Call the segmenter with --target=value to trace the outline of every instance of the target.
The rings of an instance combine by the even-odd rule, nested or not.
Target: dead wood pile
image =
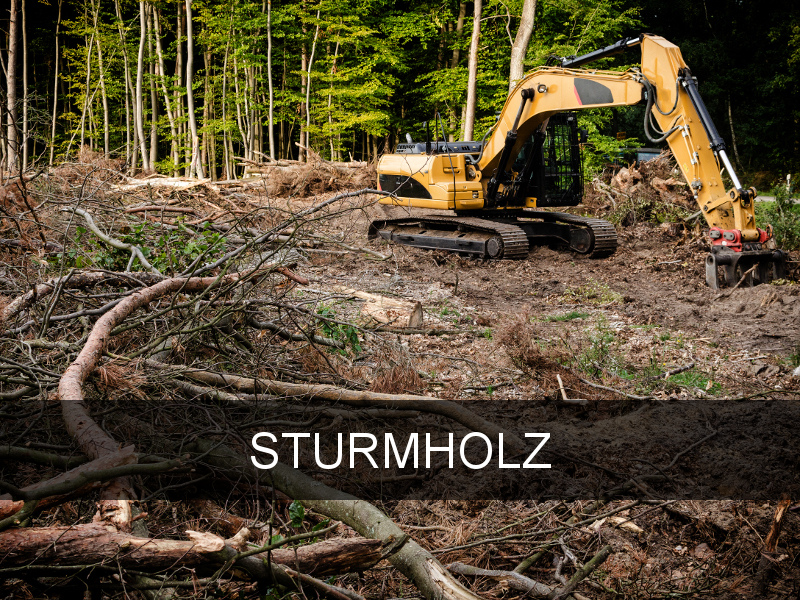
[[[607,168],[587,186],[585,203],[595,208],[598,213],[609,216],[611,220],[623,226],[630,226],[637,222],[647,221],[662,222],[666,220],[675,220],[697,210],[690,188],[677,167],[671,152],[665,151],[659,157],[644,162],[636,163],[617,169]]]
[[[336,162],[325,160],[317,152],[309,151],[309,160],[305,162],[290,160],[267,160],[262,162],[248,161],[240,158],[240,165],[245,167],[244,178],[259,177],[264,179],[267,191],[274,196],[298,196],[302,197],[322,193],[365,188],[376,188],[376,169],[374,164],[360,161]]]

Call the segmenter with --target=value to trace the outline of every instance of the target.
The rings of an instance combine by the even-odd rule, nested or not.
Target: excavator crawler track
[[[369,235],[370,239],[379,237],[401,244],[428,249],[440,249],[492,259],[521,259],[527,256],[529,248],[528,239],[524,230],[515,224],[470,217],[423,216],[419,217],[374,221],[370,224]]]
[[[440,249],[492,259],[525,259],[531,245],[553,245],[566,246],[571,250],[597,258],[602,258],[613,254],[617,247],[616,231],[611,223],[600,219],[587,218],[564,213],[537,211],[524,211],[517,214],[522,219],[506,215],[494,218],[434,216],[430,215],[387,220],[377,220],[370,223],[369,239],[380,237],[393,242],[426,249]]]
[[[613,254],[618,246],[617,234],[613,224],[602,219],[583,217],[566,213],[539,211],[524,211],[523,216],[541,219],[546,223],[564,223],[583,230],[590,234],[587,239],[582,236],[574,236],[569,245],[570,249],[583,254],[588,254],[593,258],[604,258]]]

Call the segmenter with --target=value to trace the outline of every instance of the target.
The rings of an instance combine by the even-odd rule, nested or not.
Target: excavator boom
[[[646,103],[644,130],[651,143],[667,142],[709,227],[712,251],[706,261],[706,280],[711,287],[736,283],[742,274],[754,282],[783,276],[785,254],[764,247],[771,237],[771,228],[758,229],[754,214],[755,190],[743,188],[726,153],[725,144],[714,125],[678,47],[663,38],[648,34],[624,40],[582,56],[561,59],[558,66],[538,68],[515,85],[484,143],[460,142],[399,145],[396,153],[383,156],[378,166],[379,186],[396,194],[381,202],[403,206],[456,211],[456,217],[426,220],[422,217],[372,223],[371,234],[414,246],[449,249],[494,258],[523,256],[527,251],[509,237],[511,227],[518,227],[531,243],[562,244],[573,250],[599,257],[610,255],[616,246],[607,222],[534,210],[544,206],[575,205],[581,194],[576,189],[576,168],[570,170],[572,194],[563,193],[566,179],[561,166],[575,157],[577,143],[565,150],[560,140],[577,134],[575,111]],[[641,49],[641,66],[624,72],[580,68],[591,62],[638,45]],[[572,121],[570,131],[556,130],[564,115]],[[723,173],[727,174],[733,185],[729,190],[724,186]],[[476,218],[483,220],[483,228],[476,228]]]

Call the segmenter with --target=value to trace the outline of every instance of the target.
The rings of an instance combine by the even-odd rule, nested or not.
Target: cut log
[[[364,304],[361,309],[361,314],[371,318],[380,323],[406,327],[421,327],[423,322],[423,311],[421,303],[383,296],[339,286],[331,289],[337,293],[344,294],[365,300]]]
[[[117,531],[98,522],[70,527],[66,526],[13,529],[0,533],[0,554],[3,558],[3,567],[25,566],[31,563],[54,565],[76,565],[112,562],[126,568],[157,569],[176,565],[193,566],[213,562],[213,558],[204,555],[221,551],[225,545],[223,538],[206,533],[192,532],[191,541],[141,538]]]

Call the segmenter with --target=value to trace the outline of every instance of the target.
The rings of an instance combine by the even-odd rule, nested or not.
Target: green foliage
[[[166,274],[174,274],[182,271],[201,256],[208,260],[221,255],[225,248],[226,238],[212,229],[209,223],[204,223],[200,231],[188,228],[179,220],[177,230],[162,230],[158,225],[145,221],[131,227],[119,238],[122,242],[140,247],[145,257],[156,269]],[[77,226],[73,246],[57,256],[66,260],[66,266],[79,268],[84,267],[93,267],[111,270],[125,270],[130,259],[130,252],[108,246],[96,238],[82,226]],[[132,267],[133,271],[140,267],[138,261]]]
[[[441,113],[447,135],[459,138],[463,127],[469,41],[473,23],[473,4],[468,2],[460,26],[458,0],[418,0],[398,3],[385,0],[290,1],[271,4],[272,77],[277,158],[296,157],[301,134],[308,130],[311,147],[326,158],[363,160],[375,145],[386,152],[409,131],[416,140],[424,135],[422,123]],[[529,70],[546,64],[550,57],[580,54],[643,31],[652,31],[677,44],[695,76],[717,127],[732,149],[730,130],[735,130],[737,157],[745,171],[799,170],[800,164],[797,141],[800,113],[800,18],[792,3],[778,4],[765,11],[755,3],[734,2],[723,11],[706,11],[703,4],[683,0],[667,3],[656,0],[554,0],[537,4],[535,28],[524,64]],[[267,151],[269,102],[267,58],[268,2],[194,0],[194,100],[206,165],[225,178],[242,173],[234,158]],[[115,3],[90,3],[65,0],[60,32],[60,66],[54,146],[58,159],[86,144],[102,152],[107,128],[111,157],[132,160],[136,137],[132,115],[139,47],[139,3],[123,1],[118,19]],[[158,1],[144,4],[157,12],[164,68],[162,73],[152,30],[144,47],[142,76],[144,131],[148,147],[151,124],[157,138],[156,170],[169,174],[186,170],[191,143],[186,125],[186,33],[177,31],[181,3]],[[510,50],[519,22],[523,0],[485,0],[478,59],[476,139],[488,131],[507,98]],[[642,107],[580,111],[580,125],[589,131],[583,172],[590,177],[623,147],[643,144]],[[32,134],[37,141],[32,155],[40,155],[50,137],[49,118],[53,88],[51,69],[32,69],[30,114],[42,114]],[[32,65],[52,64],[55,13],[51,2],[29,34]],[[622,70],[638,62],[636,49],[593,63],[592,68]],[[310,125],[306,126],[306,84],[310,78]],[[173,129],[167,116],[167,94],[176,117]],[[755,46],[740,43],[743,38],[761,40]],[[618,131],[626,131],[629,139],[617,140]],[[315,56],[308,74],[312,45]],[[151,106],[151,89],[157,105]]]
[[[595,329],[588,334],[588,346],[573,359],[578,369],[594,376],[601,376],[605,370],[617,375],[619,371],[624,371],[624,363],[614,350],[617,342],[615,332],[609,328],[606,320],[602,317],[597,323]]]
[[[317,314],[321,317],[320,324],[321,331],[324,336],[337,341],[341,342],[355,354],[361,352],[361,347],[357,329],[352,324],[337,322],[335,309],[331,305],[321,304],[317,310]],[[331,349],[342,355],[347,355],[347,349]]]
[[[691,369],[671,376],[668,381],[672,384],[680,387],[687,388],[691,391],[698,390],[714,395],[718,394],[722,391],[722,387],[719,383],[714,381],[706,374],[696,369]]]
[[[757,223],[762,229],[768,224],[772,225],[776,242],[779,248],[788,251],[800,250],[800,204],[796,204],[791,197],[790,192],[782,185],[773,190],[775,202],[760,202],[756,204],[756,211]]]
[[[297,528],[302,527],[305,516],[305,509],[303,505],[297,501],[293,501],[290,505],[288,509],[292,527]]]

